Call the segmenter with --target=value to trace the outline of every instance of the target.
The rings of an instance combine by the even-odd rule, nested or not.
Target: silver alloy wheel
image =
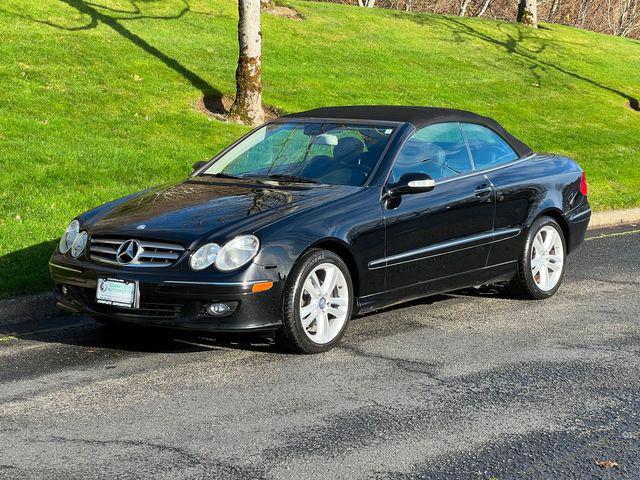
[[[322,263],[314,268],[304,281],[300,297],[299,314],[303,329],[308,338],[318,344],[325,344],[330,342],[339,334],[347,320],[349,305],[349,292],[345,276],[337,266],[331,263]]]
[[[554,289],[561,277],[564,263],[564,252],[562,239],[558,231],[554,227],[547,225],[540,229],[534,238],[531,250],[531,270],[533,279],[539,289],[546,292]]]

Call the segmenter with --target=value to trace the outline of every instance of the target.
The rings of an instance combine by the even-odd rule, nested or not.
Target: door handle
[[[474,192],[475,196],[479,197],[483,197],[487,196],[491,194],[493,190],[493,187],[489,185],[484,184],[477,186]]]

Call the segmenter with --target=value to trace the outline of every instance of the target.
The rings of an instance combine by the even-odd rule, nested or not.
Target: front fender
[[[384,289],[384,274],[383,270],[368,271],[368,263],[374,259],[383,258],[385,253],[385,232],[378,188],[371,187],[320,208],[292,215],[259,230],[256,234],[261,239],[262,247],[254,262],[269,268],[277,268],[282,275],[287,276],[299,257],[308,249],[317,246],[334,250],[349,266],[355,282],[362,286],[359,294],[364,295]]]

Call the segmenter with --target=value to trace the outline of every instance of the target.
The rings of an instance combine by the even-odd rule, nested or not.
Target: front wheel
[[[353,289],[351,277],[344,261],[332,251],[313,249],[303,255],[293,268],[284,291],[283,304],[283,325],[276,333],[275,337],[278,344],[288,349],[302,353],[320,353],[330,350],[337,344],[344,333],[353,308]]]
[[[510,285],[512,291],[519,296],[531,299],[545,299],[556,293],[563,279],[566,260],[566,245],[564,235],[560,226],[555,220],[549,217],[544,216],[537,219],[530,228],[523,250],[518,263],[518,275],[512,281]]]

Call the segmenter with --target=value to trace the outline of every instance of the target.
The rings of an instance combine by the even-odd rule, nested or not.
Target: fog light
[[[231,314],[235,311],[237,304],[234,302],[223,303],[222,302],[218,303],[214,303],[207,305],[206,310],[207,314],[213,316],[226,316]]]
[[[61,288],[61,293],[65,296],[67,296],[69,294],[69,290],[67,286],[66,285],[62,285]]]

